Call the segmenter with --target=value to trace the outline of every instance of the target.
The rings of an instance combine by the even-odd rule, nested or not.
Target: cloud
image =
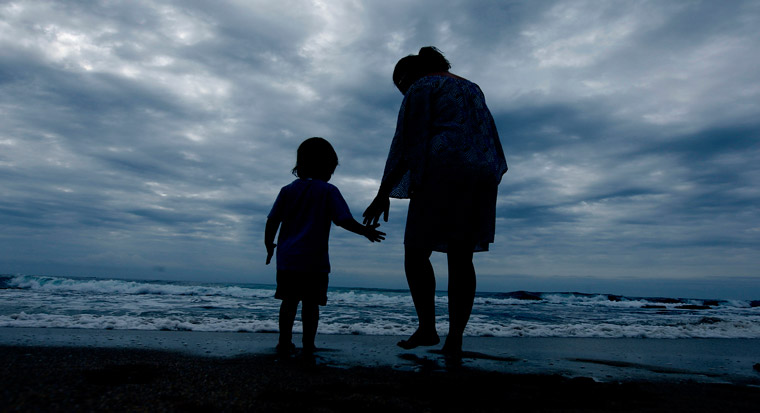
[[[333,142],[341,162],[333,179],[358,218],[379,185],[401,98],[389,79],[396,60],[428,44],[445,51],[455,72],[480,84],[496,120],[510,167],[500,188],[496,242],[490,253],[477,256],[478,269],[495,289],[512,276],[603,278],[753,276],[758,262],[751,252],[760,242],[758,131],[760,79],[757,74],[760,9],[754,1],[712,3],[637,1],[620,4],[589,1],[537,2],[344,1],[112,2],[6,2],[0,8],[0,174],[1,272],[89,275],[271,281],[271,269],[260,264],[263,222],[280,187],[290,182],[297,144],[311,136],[322,136]],[[344,285],[404,286],[401,264],[405,201],[394,201],[384,245],[364,245],[362,240],[336,227],[331,240],[335,276]]]

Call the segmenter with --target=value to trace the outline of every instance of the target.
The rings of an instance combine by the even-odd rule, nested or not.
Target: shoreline
[[[444,371],[423,368],[417,371],[398,370],[388,366],[339,368],[311,362],[303,358],[258,354],[233,357],[207,357],[176,352],[122,348],[52,347],[0,347],[0,411],[100,411],[128,412],[247,411],[280,412],[303,411],[338,412],[390,412],[453,411],[484,412],[519,411],[629,411],[668,412],[753,411],[760,403],[760,388],[752,386],[683,381],[644,381],[600,382],[584,377],[569,378],[554,374],[510,374],[464,367],[450,368]]]
[[[0,411],[260,411],[389,412],[452,411],[648,411],[652,412],[751,411],[760,405],[760,372],[754,371],[751,360],[759,355],[759,339],[564,339],[465,337],[465,355],[461,363],[453,363],[423,347],[407,352],[395,346],[398,336],[343,336],[317,335],[318,351],[312,359],[300,355],[278,356],[274,349],[277,333],[216,333],[163,331],[0,328]]]
[[[598,382],[619,382],[638,381],[661,382],[688,381],[704,383],[720,383],[760,387],[760,372],[753,367],[760,362],[760,339],[696,339],[603,338],[524,338],[464,337],[464,356],[458,367],[496,373],[517,374],[556,375],[568,378],[589,378]],[[274,356],[278,335],[274,333],[244,333],[136,330],[100,330],[53,328],[25,328],[1,327],[0,332],[0,347],[77,348],[90,349],[155,351],[173,353],[181,356],[220,359],[243,357]],[[414,372],[425,370],[446,372],[451,368],[451,362],[435,352],[441,345],[405,351],[395,346],[400,336],[336,335],[317,334],[316,342],[319,351],[315,355],[316,365],[345,369],[357,367],[380,368]],[[294,341],[300,349],[300,334],[294,334]]]

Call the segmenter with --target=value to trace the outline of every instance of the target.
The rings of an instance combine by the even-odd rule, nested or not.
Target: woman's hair
[[[448,61],[438,49],[432,46],[428,46],[420,49],[418,55],[409,55],[399,60],[394,68],[393,77],[394,84],[404,93],[417,80],[427,74],[437,72],[445,72],[452,67]]]
[[[291,173],[300,178],[314,178],[328,181],[338,165],[338,158],[336,153],[331,144],[326,140],[320,137],[312,137],[301,143],[297,150],[297,162]]]

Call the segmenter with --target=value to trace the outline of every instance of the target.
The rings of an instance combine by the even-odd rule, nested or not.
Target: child
[[[320,305],[325,306],[327,299],[328,275],[330,268],[328,253],[328,238],[332,222],[352,232],[364,236],[374,243],[384,239],[384,233],[376,230],[379,225],[364,226],[355,221],[338,188],[328,182],[338,164],[338,157],[330,143],[322,138],[314,137],[304,141],[297,150],[297,163],[291,172],[299,178],[282,188],[268,216],[265,233],[267,256],[266,264],[270,263],[275,247],[279,246],[277,254],[277,288],[274,297],[282,300],[279,316],[280,335],[277,350],[281,352],[291,352],[296,348],[292,341],[292,329],[299,302],[303,302],[301,312],[303,327],[303,350],[307,355],[314,352]],[[273,242],[279,227],[278,244]]]

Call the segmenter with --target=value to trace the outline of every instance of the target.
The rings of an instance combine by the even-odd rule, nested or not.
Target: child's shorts
[[[328,273],[318,272],[283,271],[277,270],[277,286],[274,298],[283,300],[285,299],[316,302],[317,304],[322,306],[326,305],[327,299],[327,291],[329,278]]]

